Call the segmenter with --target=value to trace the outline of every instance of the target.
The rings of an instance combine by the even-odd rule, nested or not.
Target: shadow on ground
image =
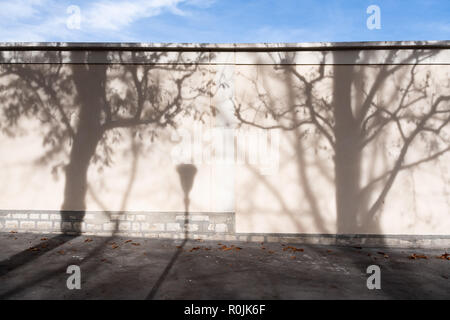
[[[426,249],[387,249],[270,243],[247,243],[192,240],[185,243],[181,240],[132,239],[118,237],[108,238],[82,236],[62,239],[40,240],[51,237],[34,234],[15,234],[1,233],[0,237],[3,244],[0,249],[0,299],[238,299],[446,299],[450,298],[449,267],[450,261],[436,258],[446,250]],[[373,263],[381,267],[381,290],[367,290],[365,269]],[[81,290],[70,290],[66,288],[67,267],[73,264],[81,267]],[[178,252],[177,258],[161,282],[161,277],[173,257]],[[428,259],[408,259],[413,253],[426,255]],[[21,252],[19,260],[16,252]]]

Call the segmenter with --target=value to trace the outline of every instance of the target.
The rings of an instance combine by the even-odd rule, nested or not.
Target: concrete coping
[[[228,51],[235,52],[247,52],[251,51],[262,52],[289,51],[324,51],[347,50],[376,50],[399,49],[450,49],[450,40],[439,40],[437,41],[379,41],[357,42],[321,42],[299,43],[190,43],[119,43],[112,42],[106,43],[94,42],[88,43],[78,42],[0,42],[0,51],[75,51],[79,50],[100,51],[186,51],[226,52]]]

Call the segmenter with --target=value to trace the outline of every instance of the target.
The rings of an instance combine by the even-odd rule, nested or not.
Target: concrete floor
[[[307,245],[271,243],[255,243],[192,241],[183,244],[181,240],[163,240],[120,238],[78,237],[9,233],[0,233],[0,299],[7,299],[423,299],[450,299],[450,261],[437,258],[446,250],[385,249]],[[368,290],[366,284],[367,276],[366,267],[374,264],[381,267],[381,290]],[[67,267],[73,264],[81,267],[81,290],[70,290],[66,288]],[[410,254],[424,254],[429,259],[409,259]]]

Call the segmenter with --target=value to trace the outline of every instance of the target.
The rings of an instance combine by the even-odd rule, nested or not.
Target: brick
[[[28,217],[28,215],[26,214],[18,213],[14,213],[16,214],[12,214],[12,217],[16,219],[27,219]]]
[[[126,231],[130,230],[130,226],[131,226],[130,222],[125,222],[121,221],[118,226],[118,230],[125,231]]]
[[[248,236],[239,236],[239,240],[242,241],[248,241]]]
[[[20,224],[20,228],[25,229],[34,229],[35,227],[35,222],[33,221],[21,221]]]
[[[40,219],[44,220],[48,220],[49,218],[49,214],[41,214],[40,217]]]
[[[102,229],[102,225],[96,224],[90,224],[86,223],[84,228],[82,229],[85,229],[89,231],[101,231]]]
[[[89,213],[85,215],[84,219],[87,220],[95,220],[95,214],[91,213]]]
[[[154,224],[146,223],[142,223],[141,226],[141,230],[144,231],[165,231],[165,227],[163,223],[152,223]]]
[[[209,221],[209,216],[205,215],[192,215],[191,218],[192,221]]]
[[[146,219],[146,215],[136,215],[136,221],[145,221]]]
[[[131,233],[130,236],[133,237],[142,237],[142,234],[140,233]]]
[[[213,224],[209,224],[207,229],[209,230],[207,231],[214,231],[215,229],[215,225]]]
[[[179,223],[167,223],[166,226],[166,230],[169,231],[181,231],[181,227]]]
[[[72,230],[72,223],[70,222],[62,222],[61,225],[61,229],[64,230]]]
[[[111,215],[111,220],[118,220],[122,221],[125,220],[125,215],[118,214],[115,214]]]
[[[136,216],[132,215],[128,214],[127,216],[126,214],[126,220],[129,221],[134,221],[135,217]]]
[[[159,233],[158,236],[158,238],[171,238],[172,236],[172,234],[170,233]]]
[[[135,231],[140,231],[140,223],[132,223],[132,230]]]
[[[29,218],[32,219],[39,219],[39,214],[29,214]]]
[[[50,221],[41,221],[37,222],[37,228],[43,230],[51,230],[52,228],[52,222]]]
[[[158,234],[156,233],[145,233],[143,236],[146,238],[151,238],[153,239],[158,238]]]
[[[267,242],[280,242],[280,238],[279,237],[269,236],[267,238]]]
[[[116,224],[114,223],[109,222],[111,223],[104,223],[103,226],[103,230],[107,231],[111,231],[115,230],[116,226]]]
[[[58,214],[51,214],[50,216],[50,220],[61,220],[61,216]]]
[[[226,224],[216,224],[215,227],[215,231],[218,232],[223,233],[228,231],[228,228]]]
[[[264,236],[251,236],[251,241],[256,242],[264,242],[265,238],[264,240]]]
[[[191,232],[198,231],[199,229],[199,228],[198,224],[187,224],[186,226],[188,231]]]

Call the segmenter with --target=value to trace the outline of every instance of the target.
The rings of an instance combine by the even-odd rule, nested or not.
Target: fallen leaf
[[[178,249],[181,249],[183,247],[179,245],[175,247]]]
[[[416,254],[414,253],[410,255],[409,258],[410,259],[428,259],[428,257],[424,255],[420,254]]]
[[[327,250],[327,253],[332,253],[334,251],[331,250]]]
[[[115,249],[119,247],[118,245],[114,244],[113,246],[112,244],[112,249]]]
[[[449,257],[450,259],[450,254],[446,253],[442,254],[443,255],[436,257],[442,259],[446,260],[444,259],[450,260]]]
[[[46,237],[42,238],[39,240],[44,241],[48,240],[48,238],[44,238]]]
[[[140,243],[138,243],[132,242],[134,243],[130,243],[135,246],[140,246]]]
[[[123,243],[127,243],[132,242],[132,240],[127,240]]]
[[[275,252],[270,250],[268,252],[269,254],[273,254]]]
[[[62,255],[65,253],[64,250],[59,250],[58,253]]]
[[[283,251],[289,251],[289,250],[293,252],[302,252],[305,250],[301,248],[297,248],[292,246],[287,246],[283,248]]]
[[[87,239],[86,238],[84,242],[86,242],[84,243],[90,242],[94,241],[92,240],[94,239],[88,238]]]
[[[192,252],[201,249],[198,247],[194,247],[190,249],[189,252]]]

